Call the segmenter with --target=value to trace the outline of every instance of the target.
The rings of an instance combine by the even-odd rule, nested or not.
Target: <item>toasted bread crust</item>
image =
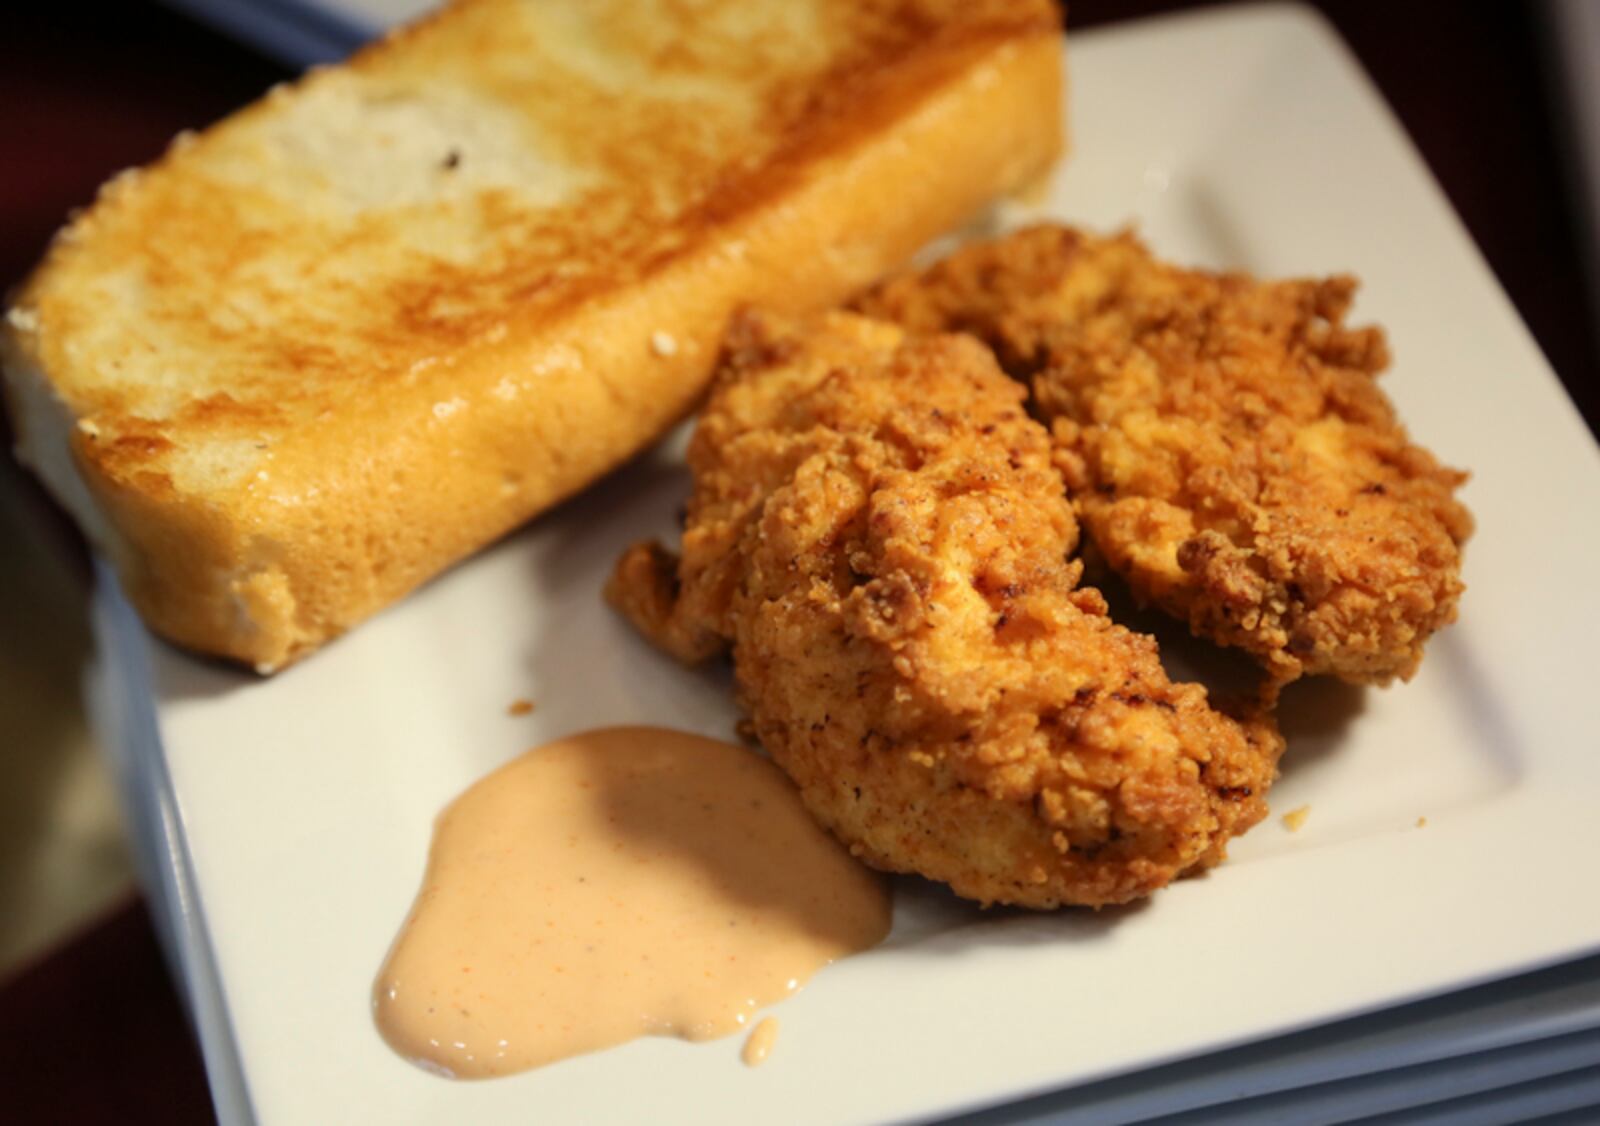
[[[462,60],[491,73],[475,94],[514,107],[556,93],[507,87],[507,66],[473,37],[519,6],[510,0],[465,0],[291,90],[268,97],[108,190],[61,238],[20,295],[1,347],[13,398],[43,390],[60,405],[63,425],[37,425],[44,412],[13,406],[24,454],[71,503],[49,447],[65,440],[98,513],[78,513],[118,567],[130,597],[156,631],[180,643],[270,670],[298,658],[626,459],[688,412],[703,388],[728,311],[748,301],[796,311],[828,305],[893,267],[929,238],[1042,172],[1060,149],[1060,40],[1052,6],[1021,0],[941,11],[890,1],[852,7],[857,24],[826,58],[769,81],[724,68],[719,81],[757,84],[758,128],[775,131],[772,144],[710,135],[646,152],[669,163],[642,192],[632,155],[557,147],[566,162],[601,184],[554,203],[511,199],[491,185],[440,220],[437,201],[309,215],[305,244],[290,251],[309,293],[256,276],[284,264],[282,200],[210,195],[243,151],[331,83],[448,72]],[[124,285],[133,294],[122,336],[108,338],[88,321]],[[416,240],[500,225],[461,261]],[[612,122],[572,94],[555,122],[576,137],[580,120]],[[652,102],[645,124],[693,133],[693,114]],[[201,356],[204,370],[175,389],[142,350],[173,366]],[[651,58],[651,66],[695,75],[706,60]],[[141,377],[106,376],[125,356]],[[365,276],[339,276],[352,260]],[[535,122],[548,142],[549,114]]]

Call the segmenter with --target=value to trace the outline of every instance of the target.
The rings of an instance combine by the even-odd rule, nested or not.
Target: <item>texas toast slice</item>
[[[272,670],[296,659],[624,460],[685,414],[702,391],[728,311],[745,301],[793,311],[831,304],[901,262],[920,244],[1046,170],[1061,146],[1059,18],[1048,0],[806,0],[685,6],[662,0],[461,0],[332,68],[311,73],[198,135],[182,137],[152,166],[120,175],[60,234],[36,274],[15,294],[0,348],[21,453],[87,529],[151,627],[174,641]]]

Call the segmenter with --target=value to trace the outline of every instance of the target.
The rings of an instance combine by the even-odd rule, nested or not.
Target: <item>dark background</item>
[[[1580,249],[1581,221],[1567,193],[1566,122],[1555,106],[1539,3],[1323,0],[1315,4],[1344,37],[1390,101],[1591,427],[1600,430],[1600,365]],[[147,161],[178,131],[217,119],[288,75],[282,67],[145,0],[39,0],[7,10],[0,38],[0,288],[18,282],[70,209],[88,202],[100,182],[122,167]],[[212,1120],[202,1066],[140,903],[136,899],[32,967],[0,985],[0,1116],[12,1122],[203,1122]],[[1068,26],[1076,29],[1206,4],[1161,0],[1074,0]],[[44,522],[63,540],[71,537],[38,499]]]

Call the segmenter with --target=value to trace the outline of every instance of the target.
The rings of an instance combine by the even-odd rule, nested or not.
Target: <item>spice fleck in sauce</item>
[[[705,1040],[737,1032],[761,1008],[790,995],[830,961],[877,944],[889,930],[890,908],[886,887],[811,821],[780,770],[746,749],[684,733],[648,728],[614,728],[569,737],[522,756],[466,790],[439,818],[423,887],[374,987],[374,1008],[380,1032],[398,1053],[429,1069],[460,1078],[499,1076],[651,1034]],[[764,1056],[776,1026],[752,1036],[744,1057]]]

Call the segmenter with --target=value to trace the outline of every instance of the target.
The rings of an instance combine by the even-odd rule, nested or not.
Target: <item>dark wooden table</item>
[[[1349,42],[1397,111],[1593,430],[1600,426],[1600,365],[1579,252],[1578,226],[1565,194],[1564,123],[1551,107],[1536,6],[1515,0],[1471,5],[1435,0],[1386,5],[1369,0],[1322,0],[1317,4]],[[135,1],[35,0],[6,12],[0,55],[0,286],[18,281],[71,208],[84,204],[109,173],[151,158],[177,130],[214,120],[287,75],[281,67],[156,5]],[[210,1121],[212,1115],[199,1054],[161,961],[143,904],[134,899],[45,959],[0,984],[0,1117],[12,1122],[177,1123]],[[1073,0],[1069,22],[1076,28],[1199,5],[1168,0]]]

